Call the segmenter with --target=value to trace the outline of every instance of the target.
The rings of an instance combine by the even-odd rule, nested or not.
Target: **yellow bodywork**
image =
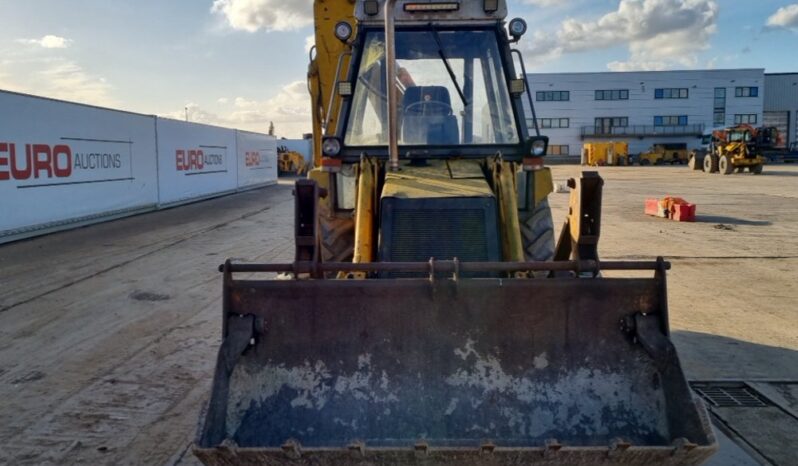
[[[321,163],[321,143],[324,132],[324,127],[335,128],[338,123],[337,118],[342,99],[338,95],[335,89],[336,73],[338,69],[339,58],[350,46],[343,43],[334,36],[334,29],[337,22],[346,21],[357,31],[354,14],[355,0],[314,0],[315,41],[315,54],[309,66],[308,73],[308,85],[311,96],[313,139],[313,166],[318,167]],[[349,66],[349,56],[344,56],[341,63],[341,75],[345,73]],[[327,114],[331,96],[332,100],[331,112]]]
[[[647,152],[641,153],[638,157],[638,162],[642,165],[654,165],[666,163],[669,164],[674,164],[678,163],[683,164],[687,163],[689,151],[686,146],[677,148],[668,147],[667,145],[659,144],[655,144]]]
[[[336,79],[344,79],[351,60],[347,53],[352,48],[334,36],[335,25],[341,21],[349,22],[356,34],[355,0],[314,0],[315,35],[315,53],[308,68],[308,87],[311,95],[313,138],[313,166],[307,175],[329,194],[319,201],[320,222],[331,225],[354,220],[353,262],[371,262],[376,260],[379,196],[471,197],[476,196],[495,196],[497,200],[504,261],[524,261],[524,253],[518,215],[517,173],[521,170],[521,164],[496,161],[467,161],[463,160],[431,161],[429,166],[416,168],[404,163],[402,171],[396,173],[386,172],[383,162],[364,157],[355,168],[357,179],[355,210],[343,211],[337,208],[335,200],[335,174],[322,167],[321,141],[323,136],[331,134],[338,125],[338,118],[342,100],[335,87]],[[554,190],[551,172],[547,167],[533,172],[534,188],[527,203],[531,208],[538,205]],[[381,57],[382,49],[373,55],[365,50],[362,59],[366,62]],[[350,274],[350,278],[364,278],[364,274]],[[381,183],[382,177],[390,178],[392,183]],[[378,192],[383,185],[387,186],[383,193]]]
[[[628,143],[621,141],[613,141],[609,142],[596,142],[583,144],[583,165],[595,166],[614,165],[628,165]]]
[[[377,182],[379,171],[379,165],[377,161],[364,157],[360,164],[359,171],[355,217],[355,238],[353,262],[358,263],[368,263],[374,260],[375,217],[376,207],[378,201]]]
[[[518,197],[517,180],[518,164],[499,160],[492,163],[491,170],[493,175],[499,213],[501,241],[504,261],[511,262],[521,262],[525,260],[523,244],[520,227],[518,212]]]
[[[308,165],[303,155],[295,151],[278,151],[278,171],[280,174],[287,173],[299,175],[304,175],[307,171]]]
[[[716,148],[716,153],[717,157],[728,156],[731,160],[733,167],[743,167],[759,165],[765,163],[766,159],[760,155],[752,156],[754,157],[749,156],[749,152],[745,143],[739,142],[732,142],[724,144],[719,144]]]

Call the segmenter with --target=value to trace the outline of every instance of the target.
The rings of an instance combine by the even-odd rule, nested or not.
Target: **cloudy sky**
[[[279,136],[296,137],[309,130],[309,106],[305,81],[308,45],[312,39],[311,0],[0,0],[0,88],[151,114],[183,118],[187,106],[190,120],[265,132],[273,120]],[[687,69],[760,67],[769,72],[798,72],[798,2],[770,0],[510,0],[510,15],[524,17],[531,26],[522,46],[530,71],[577,71]]]

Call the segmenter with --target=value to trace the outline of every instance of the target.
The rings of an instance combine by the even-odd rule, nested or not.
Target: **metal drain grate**
[[[772,406],[772,404],[755,390],[743,383],[694,383],[690,385],[695,391],[715,407],[748,407],[752,408]]]

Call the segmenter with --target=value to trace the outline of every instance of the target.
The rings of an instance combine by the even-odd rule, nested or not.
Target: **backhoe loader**
[[[669,264],[661,258],[644,262],[598,261],[603,180],[593,171],[570,181],[570,211],[556,243],[547,197],[552,190],[552,176],[543,163],[549,139],[539,133],[522,55],[513,47],[527,30],[524,20],[506,21],[506,1],[315,0],[316,46],[308,74],[313,107],[314,169],[295,184],[295,262],[282,264],[263,264],[229,260],[219,268],[223,275],[222,338],[209,402],[201,414],[193,452],[204,464],[369,465],[379,464],[472,465],[579,464],[700,464],[718,448],[704,407],[691,393],[669,335],[666,277]]]
[[[703,170],[707,173],[720,173],[726,175],[736,172],[740,173],[747,169],[754,174],[761,174],[767,160],[763,152],[774,148],[779,140],[778,128],[772,127],[765,127],[755,128],[746,124],[742,124],[732,127],[713,131],[708,152],[703,161]]]

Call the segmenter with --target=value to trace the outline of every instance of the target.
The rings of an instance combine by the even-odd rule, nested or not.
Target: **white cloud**
[[[550,7],[567,3],[562,0],[521,0],[521,3],[533,5],[541,7]]]
[[[225,105],[229,103],[229,99],[225,97],[222,97],[217,99],[217,103],[221,105]]]
[[[262,29],[269,31],[284,31],[298,29],[312,24],[313,20],[312,14],[313,8],[313,0],[291,0],[287,1],[273,0],[215,0],[210,11],[224,15],[230,26],[236,29],[252,32]]]
[[[264,101],[249,100],[243,97],[236,97],[233,102],[233,108],[226,114],[217,114],[209,112],[194,103],[188,104],[189,120],[204,123],[267,133],[270,121],[274,123],[278,136],[297,138],[311,130],[311,114],[310,101],[306,82],[299,80],[284,86],[276,96]],[[185,118],[185,108],[162,115],[181,120]]]
[[[52,35],[46,35],[39,39],[17,39],[16,42],[19,43],[38,46],[49,49],[56,48],[60,49],[69,47],[73,41],[63,37]]]
[[[710,38],[715,31],[719,5],[713,0],[621,0],[617,9],[593,20],[565,19],[555,33],[536,32],[535,37],[525,48],[525,53],[532,56],[558,56],[562,54],[580,52],[626,45],[630,54],[629,61],[609,63],[608,68],[619,70],[644,69],[662,69],[676,64],[682,66],[694,66],[697,62],[697,52],[708,48]]]
[[[619,72],[626,71],[661,71],[667,69],[667,63],[660,61],[638,61],[631,60],[627,61],[614,61],[607,64],[607,68],[611,71]]]
[[[23,62],[5,61],[2,65],[12,68],[16,71],[15,75],[11,75],[0,67],[0,87],[9,90],[88,104],[111,107],[118,106],[119,102],[112,96],[113,87],[103,77],[94,75],[75,62],[70,60],[59,58],[48,58],[46,59],[28,60]],[[10,77],[17,75],[24,75],[25,79],[21,80]]]
[[[798,3],[792,4],[780,8],[767,19],[767,26],[773,28],[798,28]]]
[[[311,49],[315,46],[315,35],[310,35],[305,38],[305,53],[309,53]]]

